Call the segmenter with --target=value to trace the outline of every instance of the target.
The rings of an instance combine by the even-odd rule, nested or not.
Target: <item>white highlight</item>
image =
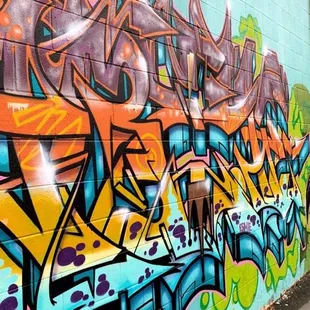
[[[224,54],[222,52],[219,58],[221,58],[219,60],[223,62],[227,61],[226,60],[226,58]]]
[[[271,53],[270,52],[270,51],[267,46],[264,46],[263,49],[263,55],[266,56]]]
[[[192,103],[194,107],[199,107],[199,103],[198,98],[194,97],[196,98],[192,98],[191,100],[191,104]]]
[[[237,104],[233,106],[230,106],[227,108],[236,110],[243,108],[246,102],[246,100],[244,99],[238,101],[234,101],[238,103]]]
[[[54,168],[46,159],[44,154],[45,152],[43,148],[42,144],[40,144],[40,151],[43,165],[40,170],[40,173],[43,179],[49,180],[50,184],[54,184],[55,169]],[[44,178],[43,176],[44,174]]]
[[[85,26],[86,22],[84,21],[76,23],[74,23],[70,24],[68,28],[67,27],[67,32],[65,34],[68,38],[81,36],[83,33]]]
[[[227,9],[230,14],[231,11],[231,1],[229,0],[227,0],[226,7],[227,5]]]
[[[208,191],[211,187],[211,182],[210,178],[207,178],[204,182],[206,189],[208,189]]]
[[[197,119],[202,119],[201,109],[200,108],[198,98],[194,98],[190,99],[190,113],[192,117],[192,118]]]
[[[9,102],[8,104],[8,108],[13,110],[13,112],[17,111],[21,111],[27,109],[29,106],[29,104],[23,103],[19,103]]]
[[[139,69],[146,72],[148,71],[148,68],[147,63],[145,57],[141,56],[138,56],[138,61]]]
[[[113,213],[115,214],[112,215],[122,215],[124,218],[125,219],[127,220],[130,212],[131,211],[127,208],[122,208],[120,209]]]
[[[159,201],[159,199],[167,185],[168,178],[169,172],[169,170],[168,170],[164,172],[162,179],[160,182],[159,190],[158,190],[153,203],[153,210],[158,203]]]
[[[42,165],[38,171],[38,172],[40,175],[39,177],[42,184],[50,185],[52,187],[55,194],[60,201],[61,199],[61,197],[60,197],[55,184],[55,169],[47,160],[45,156],[45,151],[41,143],[40,146],[40,152],[42,160]]]

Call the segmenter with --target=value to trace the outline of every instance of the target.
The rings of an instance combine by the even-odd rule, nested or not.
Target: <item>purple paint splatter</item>
[[[58,256],[57,261],[60,266],[67,266],[69,265],[75,260],[76,256],[76,250],[72,247],[66,247],[59,252]]]

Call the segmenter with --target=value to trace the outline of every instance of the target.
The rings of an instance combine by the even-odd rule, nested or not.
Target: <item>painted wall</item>
[[[310,205],[309,158],[310,106],[310,22],[308,0],[232,0],[228,3],[220,0],[0,0],[0,309],[189,309],[260,309],[277,298],[310,268],[307,258],[308,228],[307,223]]]

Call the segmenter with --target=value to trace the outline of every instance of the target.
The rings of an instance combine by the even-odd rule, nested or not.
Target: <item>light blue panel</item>
[[[23,266],[23,251],[19,244],[16,241],[12,240],[10,236],[2,229],[0,229],[0,241],[8,253],[18,262],[20,266]]]
[[[189,127],[187,126],[182,126],[183,138],[183,150],[184,152],[189,150],[190,148],[190,144]]]
[[[43,34],[45,37],[50,36],[51,36],[51,32],[47,27],[43,27]]]
[[[88,213],[93,202],[95,198],[95,192],[94,173],[94,169],[93,160],[92,158],[89,162],[89,163],[85,177],[84,189],[85,201],[85,210],[86,214]]]
[[[154,309],[153,300],[153,289],[151,285],[149,285],[140,292],[135,296],[131,299],[131,308],[134,309],[139,309],[143,310]]]
[[[203,14],[204,14],[205,20],[210,31],[214,36],[217,36],[221,34],[225,18],[226,2],[218,0],[216,3],[213,1],[207,1],[201,2],[201,6]]]
[[[129,178],[125,177],[123,180],[124,185],[127,189],[133,193],[135,193],[135,189],[133,187],[131,182]]]
[[[158,64],[160,65],[164,65],[166,62],[166,46],[162,43],[157,43],[158,59]],[[164,42],[164,38],[159,38],[158,41],[160,42]]]
[[[173,127],[169,131],[169,139],[170,151],[172,152],[174,147],[174,149],[176,156],[178,156],[183,153],[182,138],[183,138],[182,131],[182,125],[181,125]]]
[[[269,1],[255,1],[255,8],[260,11],[263,15],[268,16],[269,16]]]
[[[220,143],[224,144],[227,143],[228,137],[226,133],[218,127],[211,125],[209,131],[210,129],[210,143],[213,147],[218,148],[218,144]]]
[[[145,190],[146,194],[146,198],[148,202],[148,207],[151,208],[153,204],[157,193],[159,189],[159,186],[157,185],[149,185],[151,186],[146,186]],[[157,207],[158,207],[158,203],[157,202],[156,208],[154,212],[153,217],[152,219],[155,221],[160,219],[160,211]]]
[[[184,176],[179,180],[180,188],[182,199],[184,202],[187,198],[187,186],[188,178],[186,174],[185,176]]]
[[[174,3],[173,4],[175,9],[183,16],[188,20],[189,16],[188,11],[189,13],[188,6],[188,0],[183,0],[185,1],[174,1]]]
[[[23,190],[22,186],[18,186],[17,188],[13,189],[14,192],[18,197],[22,202],[24,199]]]
[[[286,43],[288,39],[289,41],[289,31],[285,28],[282,26],[283,27],[279,27],[279,33],[278,35],[279,39],[279,43],[283,45],[283,47]]]
[[[233,15],[236,17],[236,21],[238,21],[242,15],[243,18],[244,17],[248,15],[248,12],[246,12],[246,6],[244,1],[240,0],[234,0],[232,4],[231,5],[231,10],[233,11]],[[235,32],[234,34],[236,34]]]
[[[206,155],[206,141],[205,132],[203,131],[195,131],[195,142],[194,140],[195,151],[196,155],[201,156]]]
[[[31,86],[34,97],[41,98],[45,98],[44,92],[43,91],[32,68],[30,68],[30,76]]]
[[[94,130],[94,137],[95,141],[94,142],[95,152],[96,164],[97,182],[97,188],[99,187],[104,177],[104,166],[105,162],[104,161],[104,157],[103,153],[102,144],[100,140],[99,141],[99,136],[97,131],[95,127]]]
[[[134,206],[123,199],[117,196],[115,196],[115,204],[116,208],[123,209],[121,208],[126,208],[130,210],[135,210],[135,207]]]
[[[143,110],[140,116],[138,117],[143,120],[146,119],[147,119],[148,116],[152,114],[152,109],[151,102],[148,101],[145,105]]]
[[[8,173],[10,172],[9,161],[9,152],[7,140],[5,135],[0,135],[0,172]]]
[[[117,0],[117,9],[118,11],[121,7],[124,1],[122,0]]]
[[[124,97],[126,101],[129,97],[128,96],[128,77],[127,75],[123,73],[123,83]]]
[[[174,148],[176,156],[180,155],[184,152],[189,150],[190,146],[189,141],[189,130],[188,126],[182,125],[178,125],[176,126],[175,126],[169,130],[169,141],[170,149],[171,153],[173,149]]]
[[[281,7],[278,6],[275,2],[271,1],[269,1],[268,4],[268,17],[274,20],[276,20],[278,25],[282,25],[282,11]]]
[[[171,297],[168,290],[167,291],[166,285],[165,287],[162,283],[161,288],[161,305],[164,306],[171,302]]]

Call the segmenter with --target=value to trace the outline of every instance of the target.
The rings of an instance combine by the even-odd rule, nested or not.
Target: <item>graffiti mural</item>
[[[300,136],[292,135],[301,122],[302,110],[309,95],[307,88],[299,85],[290,99],[288,79],[276,53],[262,48],[258,25],[250,14],[240,22],[249,29],[233,38],[231,11],[227,9],[222,34],[216,38],[210,31],[199,0],[188,0],[188,18],[183,16],[170,0],[23,0],[1,0],[0,5],[0,92],[0,309],[210,309],[227,309],[232,301],[237,309],[255,308],[254,302],[263,284],[267,303],[283,278],[296,275],[307,246],[307,222],[310,206],[309,187],[309,129],[302,124]]]

